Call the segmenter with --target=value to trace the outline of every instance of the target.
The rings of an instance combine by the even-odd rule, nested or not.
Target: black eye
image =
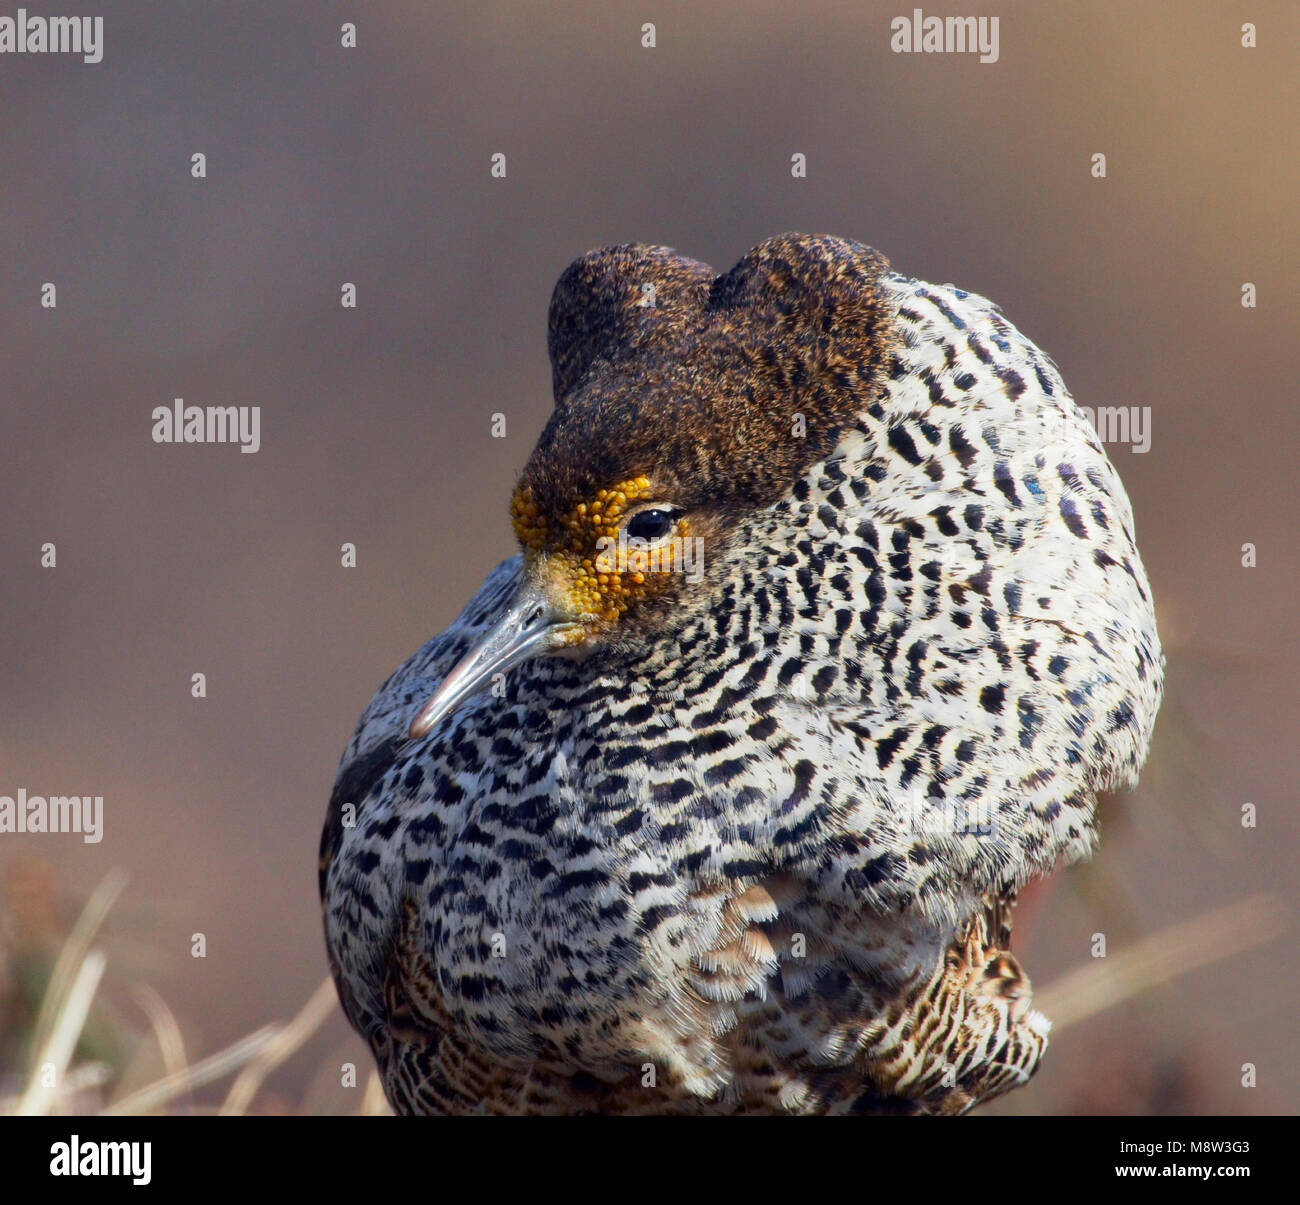
[[[674,512],[664,509],[650,509],[638,513],[628,521],[626,530],[629,537],[647,540],[655,540],[667,535],[672,528]]]

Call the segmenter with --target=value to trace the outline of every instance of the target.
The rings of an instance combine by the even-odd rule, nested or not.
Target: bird
[[[959,1114],[1026,1082],[1039,1066],[1051,1028],[1010,945],[1014,901],[1025,885],[1094,853],[1096,794],[1135,785],[1161,699],[1164,664],[1128,496],[1098,436],[1050,358],[978,294],[903,276],[867,244],[823,234],[769,237],[723,273],[661,245],[623,244],[586,253],[562,272],[550,301],[547,338],[555,403],[509,502],[519,551],[491,572],[456,620],[403,664],[374,695],[341,759],[322,837],[319,870],[326,945],[343,1011],[371,1048],[390,1104],[402,1114]]]

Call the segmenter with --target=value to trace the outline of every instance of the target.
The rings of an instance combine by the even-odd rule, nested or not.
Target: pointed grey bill
[[[532,657],[556,653],[572,648],[574,631],[582,626],[559,614],[541,591],[531,584],[524,584],[503,615],[450,671],[437,690],[416,715],[409,728],[409,735],[416,740],[426,736],[444,716],[488,685],[492,676]]]

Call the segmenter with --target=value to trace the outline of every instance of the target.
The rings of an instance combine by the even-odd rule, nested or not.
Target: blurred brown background
[[[326,973],[314,882],[317,837],[338,756],[373,689],[449,619],[511,548],[506,498],[550,405],[544,314],[554,279],[573,256],[608,242],[663,242],[724,269],[761,238],[790,229],[850,235],[884,250],[899,271],[984,293],[1055,358],[1080,404],[1152,407],[1151,452],[1111,449],[1132,498],[1169,658],[1168,697],[1141,790],[1108,806],[1101,857],[1026,903],[1021,954],[1040,989],[1088,963],[1092,933],[1106,932],[1111,952],[1261,891],[1279,896],[1289,922],[1297,899],[1296,453],[1298,8],[1289,3],[948,3],[925,12],[999,16],[1001,59],[890,53],[890,19],[912,3],[531,4],[468,3],[104,3],[104,59],[0,55],[0,575],[0,794],[103,794],[106,837],[0,835],[0,1017],[12,1091],[42,967],[93,887],[114,866],[131,875],[102,935],[109,962],[96,1013],[108,1055],[139,1080],[151,1040],[133,985],[150,983],[175,1011],[193,1059],[296,1010]],[[1224,956],[1062,1031],[1034,1083],[995,1107],[1003,1111],[1295,1111],[1300,1105],[1294,1038],[1298,979],[1294,924],[1283,938]],[[361,1090],[339,1087],[339,1062],[371,1063],[339,1012],[275,1077],[259,1108],[352,1111]],[[177,397],[196,405],[261,405],[262,450],[153,444],[151,410]],[[340,23],[358,22],[358,48],[340,48]],[[489,438],[491,413],[508,415],[509,438]],[[44,541],[58,545],[58,569],[38,567]],[[343,281],[358,285],[358,309],[338,305]],[[58,309],[38,305],[44,281],[58,285]],[[358,568],[340,568],[342,542],[356,542]],[[1258,285],[1258,309],[1241,308],[1242,282]],[[192,673],[207,673],[208,698],[190,698]],[[1242,803],[1258,805],[1259,828],[1240,827]],[[1258,24],[1258,49],[1240,47],[1245,20]],[[507,154],[507,179],[489,177],[492,153]],[[1089,176],[1095,151],[1108,155],[1108,179]],[[807,179],[791,179],[792,153],[807,155]],[[1258,568],[1240,567],[1244,542],[1258,545]],[[207,959],[189,956],[193,933],[207,934]],[[207,179],[190,177],[192,153],[207,155]],[[641,48],[643,21],[656,23],[657,48]],[[1245,1062],[1256,1064],[1259,1088],[1240,1087]]]

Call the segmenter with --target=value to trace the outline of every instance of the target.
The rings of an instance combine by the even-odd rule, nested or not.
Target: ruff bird
[[[830,236],[783,235],[759,244],[725,274],[659,246],[623,245],[589,253],[563,272],[550,303],[549,340],[555,406],[510,501],[520,552],[493,571],[456,621],[399,668],[373,698],[342,758],[322,840],[320,879],[328,954],[345,1013],[373,1050],[390,1101],[400,1113],[959,1113],[1026,1080],[1038,1065],[1050,1029],[1008,944],[1017,888],[1093,850],[1095,793],[1135,783],[1161,697],[1163,660],[1127,495],[1096,434],[1047,356],[978,295],[897,275],[869,246]]]

